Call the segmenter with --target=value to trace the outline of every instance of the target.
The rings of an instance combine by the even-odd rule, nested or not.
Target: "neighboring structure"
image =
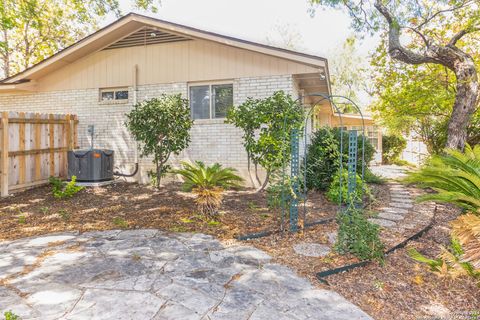
[[[87,126],[95,125],[95,147],[115,149],[116,165],[120,170],[127,171],[132,170],[135,160],[135,144],[124,125],[124,116],[136,102],[159,96],[163,93],[179,93],[189,98],[193,117],[195,123],[191,133],[192,139],[190,147],[179,157],[183,159],[202,160],[208,163],[216,162],[235,167],[246,177],[247,156],[242,145],[242,134],[237,128],[224,123],[227,106],[240,104],[248,97],[260,98],[271,95],[274,91],[283,90],[295,97],[305,94],[330,92],[327,59],[232,38],[136,14],[129,14],[104,28],[32,67],[0,82],[0,110],[51,113],[70,113],[78,115],[79,123],[78,139],[80,147],[89,147],[90,143]],[[316,124],[338,126],[329,103],[323,100],[319,108],[320,112],[315,115]],[[142,159],[139,178],[144,180],[151,163],[150,159]],[[345,116],[343,125],[347,127],[358,126],[360,121],[354,116]],[[216,100],[216,95],[221,94],[228,99]],[[313,103],[315,99],[307,98],[305,103]]]

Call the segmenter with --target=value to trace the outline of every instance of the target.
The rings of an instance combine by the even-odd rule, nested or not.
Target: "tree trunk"
[[[456,95],[452,113],[448,123],[448,134],[446,146],[448,148],[463,150],[467,139],[467,128],[470,121],[471,117],[476,111],[479,88],[478,78],[477,73],[473,59],[467,55],[464,60],[456,63],[455,66],[455,73],[457,78],[456,89]]]
[[[255,191],[258,193],[264,190],[268,184],[269,183],[270,175],[271,175],[270,171],[267,171],[266,173],[266,177],[264,181],[261,185],[262,186]]]
[[[155,161],[156,165],[156,189],[158,190],[160,189],[161,175],[161,168],[160,164],[158,160]]]

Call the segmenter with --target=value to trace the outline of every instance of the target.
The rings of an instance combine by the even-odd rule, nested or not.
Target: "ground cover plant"
[[[71,181],[67,182],[62,181],[62,180],[55,177],[50,177],[49,180],[50,185],[51,184],[52,188],[52,192],[55,198],[60,199],[66,198],[70,198],[72,197],[79,192],[85,188],[82,186],[77,186],[76,183],[76,176],[72,176]]]

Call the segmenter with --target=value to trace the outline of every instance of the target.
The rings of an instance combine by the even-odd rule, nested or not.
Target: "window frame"
[[[232,107],[234,100],[234,85],[233,80],[223,80],[225,81],[205,82],[193,82],[188,84],[188,90],[189,104],[192,120],[197,121],[221,120],[227,119],[225,117],[214,117],[215,113],[214,106],[215,101],[215,96],[213,90],[213,86],[221,86],[230,85],[232,89]],[[209,94],[209,117],[201,119],[194,119],[193,116],[191,101],[192,101],[191,96],[191,87],[201,87],[203,86],[208,86]]]
[[[128,102],[130,98],[130,93],[128,87],[115,87],[113,88],[100,88],[99,91],[99,102],[102,104],[115,104],[128,103]],[[103,93],[107,93],[105,92],[112,92],[113,94],[113,99],[111,100],[103,100],[102,97]],[[127,98],[125,99],[118,99],[116,98],[117,94],[117,92],[121,92],[119,91],[126,91],[127,93]]]

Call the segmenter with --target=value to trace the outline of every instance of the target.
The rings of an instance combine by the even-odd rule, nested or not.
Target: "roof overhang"
[[[202,39],[212,41],[230,46],[252,51],[301,63],[326,70],[327,62],[325,58],[261,44],[243,40],[210,32],[166,21],[137,14],[130,13],[107,26],[90,35],[50,57],[16,75],[10,77],[0,81],[0,83],[9,84],[20,81],[33,80],[38,79],[52,71],[67,65],[89,54],[99,51],[147,26],[151,28],[155,28],[174,34],[192,39]]]

